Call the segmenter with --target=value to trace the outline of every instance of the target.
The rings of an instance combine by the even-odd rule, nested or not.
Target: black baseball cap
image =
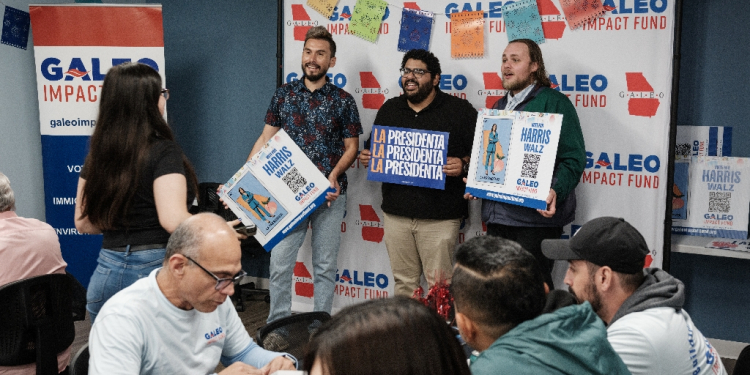
[[[644,238],[634,227],[621,218],[609,217],[601,217],[592,220],[583,225],[570,240],[557,239],[553,240],[544,240],[541,245],[543,254],[549,259],[560,260],[585,260],[600,266],[607,266],[617,272],[629,274],[637,273],[643,269],[646,256],[649,250]]]

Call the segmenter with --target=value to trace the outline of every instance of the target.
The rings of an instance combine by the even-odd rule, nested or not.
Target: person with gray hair
[[[248,160],[260,150],[282,128],[327,178],[330,185],[336,191],[327,193],[328,204],[318,208],[272,249],[270,265],[270,311],[268,322],[291,315],[291,296],[293,272],[299,249],[305,240],[308,226],[312,225],[312,261],[314,269],[314,310],[331,313],[341,232],[341,224],[346,208],[347,177],[345,173],[358,155],[359,135],[363,133],[356,103],[349,93],[334,85],[327,76],[327,71],[336,65],[336,45],[326,27],[316,26],[307,31],[302,54],[301,77],[277,88],[265,117],[265,124],[262,133],[252,148]]]
[[[220,216],[210,213],[201,213],[187,219],[176,228],[167,244],[163,267],[155,270],[151,274],[119,292],[106,302],[92,328],[89,340],[90,359],[89,374],[117,374],[212,373],[219,362],[228,367],[219,374],[268,374],[280,370],[295,370],[296,359],[288,354],[268,351],[258,346],[248,334],[228,296],[234,294],[234,284],[246,274],[241,269],[241,255],[240,244],[233,231]]]
[[[48,224],[36,219],[20,217],[15,213],[15,197],[7,176],[0,171],[0,286],[23,279],[49,274],[64,274],[67,265],[62,256],[60,244],[55,230]],[[9,367],[0,365],[0,373],[26,374],[31,375],[36,373],[36,363],[26,365]],[[58,365],[58,372],[64,371],[70,360],[70,347],[57,355]]]
[[[456,322],[464,340],[472,347],[482,352],[470,364],[472,375],[486,375],[502,373],[519,374],[630,374],[626,366],[608,342],[606,329],[588,303],[563,307],[549,313],[544,313],[546,287],[543,273],[534,256],[515,242],[493,236],[480,236],[467,241],[458,248],[455,255],[455,265],[451,287],[456,309]]]

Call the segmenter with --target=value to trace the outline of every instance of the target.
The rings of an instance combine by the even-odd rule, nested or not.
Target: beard
[[[407,100],[413,104],[418,104],[424,101],[430,94],[433,90],[434,86],[430,80],[422,86],[416,79],[409,79],[401,84],[405,87],[407,83],[412,82],[417,85],[417,91],[412,93],[407,93],[405,89],[404,91],[407,97]]]
[[[586,301],[589,302],[594,312],[597,313],[602,309],[601,295],[595,287],[592,279],[592,281],[585,287],[585,296],[580,296],[576,294],[572,288],[569,288],[569,292],[573,295],[577,302],[580,304]]]
[[[317,82],[327,74],[327,68],[326,70],[322,70],[320,66],[316,64],[309,64],[319,69],[319,73],[318,74],[308,75],[305,68],[306,64],[302,63],[301,66],[303,74],[303,78],[308,80],[310,82]]]
[[[518,80],[512,81],[503,79],[502,81],[504,89],[508,91],[518,91],[522,90],[530,85],[534,82],[534,78],[531,74],[524,80]]]

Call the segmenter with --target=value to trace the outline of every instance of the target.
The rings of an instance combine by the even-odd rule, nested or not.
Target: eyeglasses
[[[414,69],[404,68],[402,68],[398,71],[400,71],[402,77],[405,77],[413,73],[416,78],[421,78],[424,74],[428,73],[432,73],[431,72],[423,69],[418,68]]]
[[[216,280],[215,290],[220,291],[227,287],[230,284],[239,282],[243,277],[247,275],[247,274],[244,270],[240,270],[240,272],[232,278],[219,278],[210,271],[209,271],[194,260],[186,255],[186,258],[194,263],[204,271]]]
[[[170,96],[169,89],[165,88],[164,87],[161,91],[162,96],[164,96],[165,100],[168,100]]]

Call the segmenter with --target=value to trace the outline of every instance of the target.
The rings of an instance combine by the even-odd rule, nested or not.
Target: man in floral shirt
[[[308,157],[328,179],[335,192],[327,194],[328,204],[317,209],[272,249],[270,267],[270,291],[271,303],[268,323],[291,314],[291,284],[298,251],[305,238],[308,226],[312,225],[312,258],[314,270],[314,310],[331,312],[340,239],[340,228],[346,206],[347,179],[345,173],[357,156],[359,140],[362,129],[355,101],[350,94],[330,83],[326,73],[336,62],[336,46],[330,33],[320,25],[307,31],[302,56],[302,79],[278,87],[267,112],[263,131],[249,155],[254,155],[278,130],[283,128]]]

